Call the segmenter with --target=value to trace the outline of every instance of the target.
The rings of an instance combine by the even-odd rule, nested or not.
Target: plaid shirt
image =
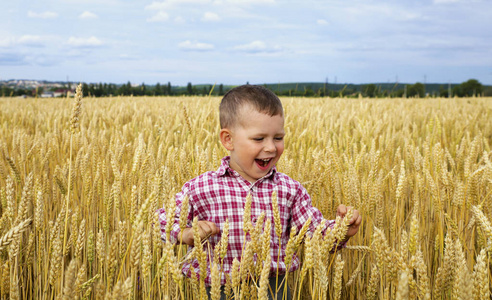
[[[229,223],[228,249],[223,266],[225,272],[229,273],[234,258],[240,259],[244,242],[243,219],[246,197],[249,192],[252,196],[251,215],[253,226],[262,212],[272,221],[271,242],[271,274],[276,273],[278,268],[280,274],[286,273],[285,256],[285,250],[290,234],[290,228],[294,226],[299,230],[311,216],[312,220],[310,231],[314,232],[315,227],[324,219],[321,212],[312,205],[310,196],[301,184],[282,173],[276,171],[275,167],[265,176],[252,183],[246,180],[238,173],[229,167],[230,157],[226,155],[217,171],[207,172],[187,182],[176,196],[176,216],[171,233],[171,242],[175,243],[180,232],[179,223],[182,201],[187,194],[189,198],[188,226],[190,227],[194,217],[198,217],[198,220],[205,220],[213,222],[219,227],[221,232],[227,219]],[[274,190],[276,189],[282,227],[281,244],[275,233],[271,197]],[[191,277],[190,267],[194,267],[195,273],[199,276],[199,265],[197,259],[185,261],[182,271],[186,276]],[[166,216],[165,211],[162,207],[159,211],[162,237],[165,241],[165,234]],[[221,238],[221,233],[209,238],[212,251]],[[299,259],[294,255],[290,272],[299,268]],[[208,267],[205,282],[207,286],[211,285],[210,265]],[[332,220],[325,225],[331,227],[336,223]],[[222,274],[221,285],[225,285],[225,278]],[[281,247],[280,261],[278,255],[279,244]]]

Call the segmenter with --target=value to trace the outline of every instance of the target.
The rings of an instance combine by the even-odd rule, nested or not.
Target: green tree
[[[307,86],[306,88],[305,86],[304,94],[303,96],[307,97],[311,97],[315,95],[315,93],[312,88],[311,86]]]
[[[452,95],[455,96],[459,97],[463,97],[464,94],[463,93],[461,87],[462,87],[461,84],[459,85],[457,85],[452,88]]]
[[[193,93],[193,87],[191,82],[188,82],[187,87],[187,91],[188,95],[192,95]]]
[[[470,96],[468,97],[479,95],[481,94],[483,90],[483,86],[482,85],[478,80],[474,79],[471,79],[461,84],[461,96]]]
[[[219,87],[219,95],[224,95],[224,93],[223,84],[220,84]]]
[[[84,96],[90,95],[89,94],[89,86],[85,83],[83,83],[82,86],[82,92]]]
[[[97,84],[95,84],[94,87],[93,95],[96,97],[101,97],[103,94],[103,84],[101,83]]]
[[[445,98],[449,97],[449,93],[448,88],[445,87],[441,85],[439,88],[439,96],[441,97],[445,97]]]
[[[377,97],[378,93],[378,89],[376,85],[374,84],[368,84],[363,87],[363,94],[367,97],[372,97],[370,98]]]
[[[142,83],[140,87],[139,95],[146,95],[146,87],[144,83]]]
[[[419,97],[423,98],[425,95],[425,88],[423,84],[419,82],[418,82],[413,85],[408,86],[407,91],[407,96],[410,97]]]

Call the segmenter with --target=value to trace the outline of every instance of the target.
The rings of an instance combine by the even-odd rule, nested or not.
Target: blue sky
[[[460,83],[474,77],[484,84],[492,84],[492,0],[417,0],[383,1],[315,0],[293,1],[271,0],[187,0],[141,1],[115,0],[50,0],[40,1],[15,0],[0,2],[0,79],[32,79],[63,80],[91,82],[140,83],[152,84],[170,82],[174,85],[180,85],[218,82],[226,84],[325,81],[343,83],[394,82]]]

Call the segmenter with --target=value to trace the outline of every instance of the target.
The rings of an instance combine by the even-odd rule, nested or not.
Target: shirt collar
[[[230,156],[224,156],[226,157],[222,158],[220,167],[217,169],[216,173],[219,177],[224,176],[228,173],[236,177],[241,175],[230,167]],[[269,178],[274,176],[277,171],[275,166],[271,167],[273,168],[263,177],[259,179],[262,179]]]

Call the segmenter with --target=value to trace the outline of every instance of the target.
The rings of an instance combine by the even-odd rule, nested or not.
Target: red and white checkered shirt
[[[311,216],[312,221],[310,231],[314,232],[315,227],[324,219],[321,213],[317,208],[312,206],[311,198],[303,186],[283,173],[277,172],[275,167],[265,176],[252,183],[246,180],[238,173],[229,166],[230,157],[226,155],[217,171],[207,172],[187,182],[176,196],[176,216],[171,233],[171,242],[175,243],[180,232],[179,217],[184,196],[188,194],[189,202],[188,226],[191,227],[193,218],[210,221],[216,224],[221,232],[227,219],[229,223],[228,252],[224,258],[223,268],[226,273],[230,271],[234,258],[240,259],[244,241],[243,220],[245,202],[249,192],[252,196],[251,215],[253,226],[263,211],[272,224],[271,239],[271,274],[277,273],[277,268],[280,274],[286,273],[285,256],[285,248],[289,239],[290,228],[294,226],[299,230]],[[275,232],[271,196],[276,189],[282,227],[281,244]],[[199,276],[199,262],[194,258],[184,263],[182,271],[186,276],[191,277],[190,267],[194,267],[195,273]],[[165,211],[162,207],[159,212],[162,237],[165,241],[165,226],[167,222]],[[221,238],[221,233],[209,238],[212,251]],[[290,272],[299,268],[299,259],[294,255]],[[211,285],[210,265],[208,267],[205,282],[207,286]],[[336,221],[331,220],[325,225],[332,227]],[[225,284],[225,276],[221,277],[221,285]],[[278,255],[279,243],[281,246],[280,261]]]

